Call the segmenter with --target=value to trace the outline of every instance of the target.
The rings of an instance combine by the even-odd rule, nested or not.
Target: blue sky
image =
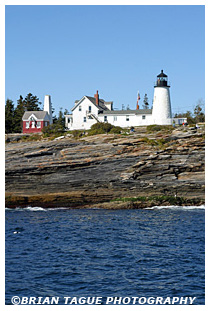
[[[101,98],[107,101],[113,101],[115,108],[121,109],[123,105],[135,110],[138,89],[141,95],[140,106],[142,105],[144,94],[147,93],[150,105],[152,104],[155,80],[161,69],[168,75],[171,85],[170,92],[173,112],[184,112],[193,109],[199,99],[205,99],[205,13],[204,6],[196,5],[184,5],[166,6],[160,5],[120,6],[45,6],[39,5],[35,6],[11,5],[6,7],[5,30],[6,59],[5,66],[6,71],[5,82],[6,87],[5,97],[13,100],[15,104],[20,95],[24,97],[30,92],[38,97],[42,103],[46,94],[51,94],[53,106],[57,115],[60,107],[70,110],[73,106],[75,100],[87,95],[93,96],[97,89]]]

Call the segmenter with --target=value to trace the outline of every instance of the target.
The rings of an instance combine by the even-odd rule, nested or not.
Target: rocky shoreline
[[[205,180],[204,176],[205,158],[205,137],[203,128],[197,130],[186,128],[176,128],[170,133],[163,131],[148,133],[146,128],[137,128],[134,133],[128,135],[114,134],[105,134],[90,136],[84,136],[79,139],[75,139],[69,135],[55,140],[26,141],[14,139],[12,135],[7,139],[6,148],[6,207],[29,206],[82,208],[106,208],[110,209],[133,208],[143,208],[158,205],[202,205],[205,201]]]

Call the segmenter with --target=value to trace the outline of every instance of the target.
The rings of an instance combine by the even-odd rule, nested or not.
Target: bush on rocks
[[[115,126],[109,123],[96,123],[92,125],[88,135],[95,135],[100,134],[111,133],[120,134],[122,132],[122,128],[118,126]]]
[[[163,131],[169,133],[171,133],[173,131],[174,127],[171,125],[160,125],[155,124],[147,126],[147,132],[150,133],[154,132]]]
[[[52,136],[56,137],[61,136],[64,132],[64,130],[62,126],[58,124],[52,124],[47,126],[42,129],[43,137],[48,137]]]

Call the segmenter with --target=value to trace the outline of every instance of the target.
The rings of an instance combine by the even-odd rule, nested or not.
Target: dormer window
[[[30,118],[30,121],[35,121],[35,119],[32,115]]]
[[[35,128],[36,126],[36,122],[37,124],[36,120],[32,114],[29,119],[29,123],[28,121],[29,125],[29,127],[28,128],[32,127],[30,128]]]

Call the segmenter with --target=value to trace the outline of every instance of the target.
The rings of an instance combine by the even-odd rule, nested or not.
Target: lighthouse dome
[[[155,86],[156,87],[161,87],[165,86],[166,87],[170,87],[168,84],[168,77],[163,71],[162,69],[161,72],[161,73],[157,75],[157,80]]]
[[[156,76],[159,77],[167,77],[167,76],[164,72],[163,74],[163,70],[160,71],[162,72],[158,75]]]

